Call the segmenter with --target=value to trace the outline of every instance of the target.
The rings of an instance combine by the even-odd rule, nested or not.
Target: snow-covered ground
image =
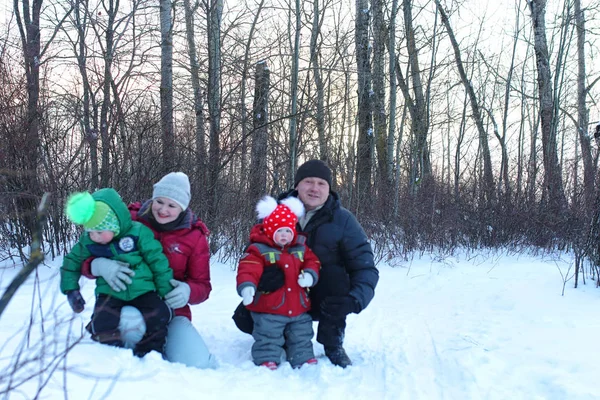
[[[550,257],[485,253],[440,258],[427,256],[409,261],[392,260],[394,266],[379,264],[380,280],[373,303],[361,314],[349,316],[345,347],[355,365],[345,369],[335,367],[324,357],[322,345],[313,342],[320,364],[292,370],[287,362],[274,371],[254,366],[250,358],[251,337],[238,331],[230,316],[240,300],[235,291],[235,273],[230,265],[214,262],[211,266],[213,290],[208,301],[192,308],[195,324],[219,362],[217,370],[200,370],[166,362],[154,353],[141,360],[133,357],[130,350],[112,348],[94,343],[82,331],[92,312],[94,282],[82,279],[83,293],[88,303],[83,314],[73,316],[64,296],[58,292],[60,258],[49,262],[19,290],[0,320],[0,394],[11,386],[7,399],[32,399],[42,386],[40,399],[242,399],[447,399],[600,399],[599,379],[600,291],[591,282],[574,290],[572,280],[568,282],[563,296],[561,270],[564,275],[573,261],[569,255]],[[15,266],[0,268],[0,290],[4,290],[17,271]],[[73,346],[66,358],[59,356],[66,346]]]

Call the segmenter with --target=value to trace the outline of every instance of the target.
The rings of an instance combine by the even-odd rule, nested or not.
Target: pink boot
[[[272,370],[276,370],[278,367],[278,365],[273,361],[268,361],[263,363],[260,365],[268,368],[268,369]]]
[[[304,363],[300,365],[293,367],[294,369],[298,369],[305,365],[316,365],[318,362],[319,361],[315,358],[311,358]]]

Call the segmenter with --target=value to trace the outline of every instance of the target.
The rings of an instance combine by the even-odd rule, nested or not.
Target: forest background
[[[0,251],[3,259],[28,261],[31,243],[52,257],[68,250],[77,232],[63,215],[64,200],[70,192],[112,186],[128,201],[149,198],[153,184],[166,172],[180,170],[191,176],[193,209],[211,229],[211,251],[226,259],[236,257],[244,247],[257,200],[266,193],[275,195],[291,187],[296,166],[313,157],[327,161],[334,171],[334,188],[345,206],[355,213],[375,245],[378,260],[432,250],[450,253],[459,248],[504,247],[574,250],[576,266],[597,274],[598,147],[594,140],[595,129],[600,134],[600,27],[599,0],[504,1],[384,0],[240,1],[206,0],[16,0],[0,2],[0,203]]]

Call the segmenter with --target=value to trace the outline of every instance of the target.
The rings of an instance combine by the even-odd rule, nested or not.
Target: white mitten
[[[170,292],[165,295],[165,302],[169,307],[173,309],[177,309],[183,307],[188,304],[189,299],[191,291],[190,287],[187,283],[173,279],[171,279],[170,282],[174,289]]]
[[[254,299],[255,291],[256,293],[255,288],[251,286],[248,286],[241,290],[241,295],[243,299],[243,305],[245,306],[252,303]]]
[[[101,258],[95,258],[91,263],[91,273],[95,276],[102,277],[115,292],[119,292],[122,290],[126,290],[127,286],[132,283],[131,277],[135,276],[135,272],[129,268],[129,264],[122,262],[100,257]]]
[[[298,277],[298,282],[299,286],[306,288],[306,287],[310,287],[313,285],[314,281],[313,277],[311,274],[307,273],[301,273]]]

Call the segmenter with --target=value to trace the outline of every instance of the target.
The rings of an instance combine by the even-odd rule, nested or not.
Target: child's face
[[[89,233],[90,239],[94,242],[100,244],[107,244],[109,243],[113,240],[115,233],[109,230],[100,230],[102,231],[94,230],[90,230]]]
[[[277,244],[281,246],[284,246],[288,244],[292,241],[294,237],[294,233],[293,232],[290,228],[284,227],[285,228],[281,228],[277,229],[273,236],[273,241]]]
[[[163,197],[158,197],[153,200],[152,205],[152,213],[156,221],[160,224],[165,224],[174,221],[180,214],[183,210],[177,203],[167,198]]]

